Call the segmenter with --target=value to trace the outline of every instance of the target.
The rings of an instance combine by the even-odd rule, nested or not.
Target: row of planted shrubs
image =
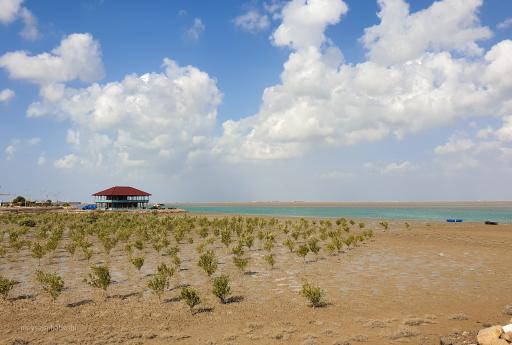
[[[265,251],[264,260],[272,270],[276,262],[274,250],[279,235],[284,236],[282,244],[305,261],[309,252],[317,257],[323,248],[331,255],[335,255],[358,244],[368,238],[373,237],[373,230],[365,228],[365,224],[341,218],[333,222],[329,220],[287,220],[282,222],[275,218],[246,217],[216,218],[181,216],[161,216],[157,214],[122,214],[94,212],[87,214],[55,214],[49,213],[29,217],[13,215],[0,216],[0,256],[18,252],[25,248],[29,249],[33,257],[40,261],[47,256],[50,262],[57,248],[63,248],[71,255],[81,260],[90,260],[94,254],[94,237],[100,242],[105,261],[109,261],[111,251],[120,245],[133,266],[140,270],[144,264],[144,252],[149,244],[158,254],[170,256],[172,265],[160,264],[155,273],[148,282],[148,287],[160,298],[169,284],[169,279],[181,268],[180,245],[185,243],[194,244],[194,234],[198,234],[199,242],[195,248],[199,256],[198,265],[210,278],[217,271],[218,261],[213,246],[218,240],[232,256],[233,263],[241,272],[245,272],[250,262],[250,256],[246,254],[256,246]],[[55,274],[36,271],[36,279],[46,292],[55,298],[62,290],[64,286],[62,279]],[[111,281],[107,266],[94,266],[86,281],[89,285],[106,290]],[[219,294],[223,291],[229,291],[229,278],[223,274],[213,279],[214,289]],[[198,304],[199,298],[193,289],[182,288],[182,296],[192,307]],[[317,306],[319,302],[314,302],[318,291],[311,284],[305,284],[302,293],[309,298],[313,306]],[[15,284],[12,280],[0,277],[0,292],[6,296]],[[379,222],[383,229],[387,230],[389,226],[387,222]],[[355,228],[359,233],[350,233]],[[173,237],[176,244],[170,244]]]

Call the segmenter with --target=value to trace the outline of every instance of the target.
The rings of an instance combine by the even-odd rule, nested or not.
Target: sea
[[[461,219],[465,222],[478,222],[493,221],[501,223],[512,223],[512,205],[502,206],[485,205],[455,206],[448,205],[436,206],[315,206],[263,205],[217,205],[173,204],[167,204],[166,206],[184,209],[190,213],[211,214],[254,215],[300,217],[342,218],[369,219],[404,220],[431,221],[445,221],[449,219]]]

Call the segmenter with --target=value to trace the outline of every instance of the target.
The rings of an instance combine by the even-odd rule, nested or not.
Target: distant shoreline
[[[233,206],[276,207],[363,207],[398,207],[402,208],[429,207],[480,207],[512,207],[512,201],[430,201],[426,202],[420,201],[416,202],[405,202],[401,201],[393,202],[386,201],[364,202],[310,202],[306,201],[286,202],[274,201],[270,202],[258,201],[253,202],[166,202],[163,204],[170,205],[199,206],[205,207],[212,206]]]

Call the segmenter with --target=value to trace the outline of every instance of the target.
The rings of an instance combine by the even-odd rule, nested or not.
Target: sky
[[[92,201],[91,194],[115,185],[129,185],[153,193],[153,200],[165,202],[250,201],[418,201],[511,200],[512,189],[512,0],[279,0],[215,1],[13,0],[0,0],[0,194],[23,195],[33,199]]]

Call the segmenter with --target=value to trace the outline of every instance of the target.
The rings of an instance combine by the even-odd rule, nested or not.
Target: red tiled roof
[[[126,186],[116,186],[93,194],[93,196],[151,196],[151,194],[132,187]]]

